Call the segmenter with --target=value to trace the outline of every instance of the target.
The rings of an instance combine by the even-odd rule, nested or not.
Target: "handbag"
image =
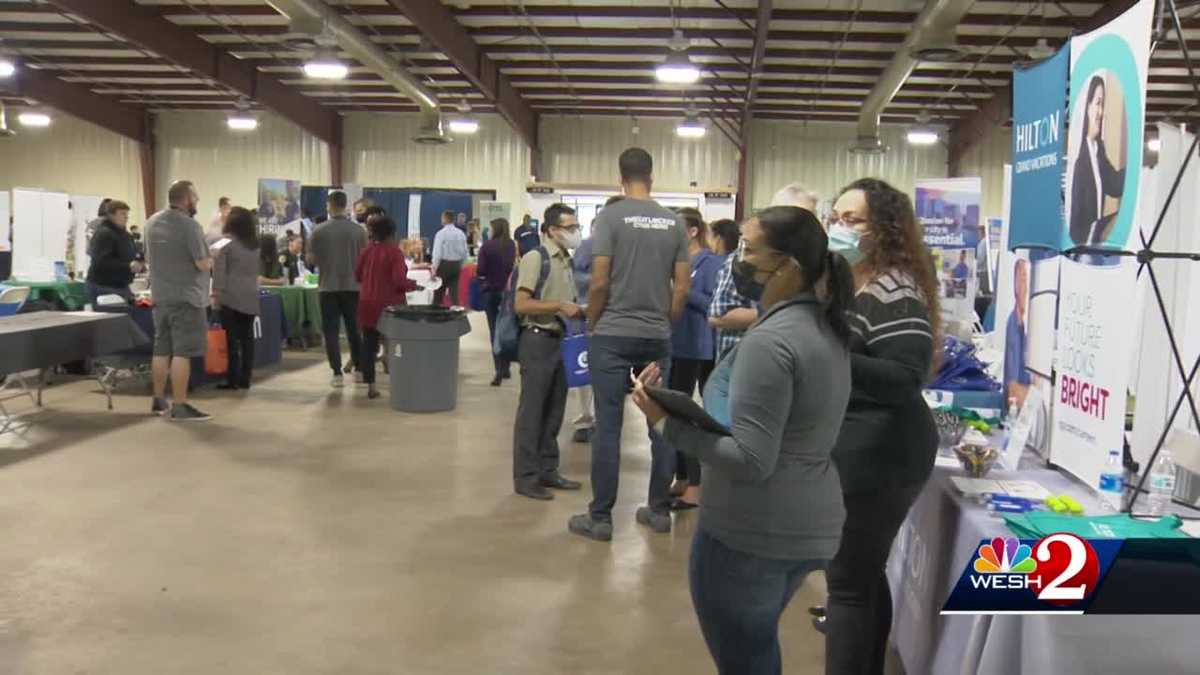
[[[575,322],[571,320],[567,335],[561,341],[561,356],[565,371],[568,389],[588,386],[592,383],[588,363],[588,338],[585,331],[576,329]]]
[[[225,328],[215,325],[208,327],[207,336],[207,348],[205,356],[205,372],[210,375],[222,375],[228,373],[228,351]]]

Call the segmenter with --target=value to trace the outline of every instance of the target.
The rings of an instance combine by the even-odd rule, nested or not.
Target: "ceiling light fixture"
[[[258,121],[256,117],[251,114],[243,112],[239,112],[231,114],[227,118],[227,124],[229,129],[237,131],[251,131],[256,129],[258,125]]]
[[[337,57],[336,49],[331,47],[320,47],[314,53],[303,65],[303,70],[306,76],[313,79],[334,80],[345,79],[349,72],[348,66]]]
[[[29,127],[48,127],[51,123],[51,118],[48,114],[37,112],[28,111],[18,114],[18,120],[22,126]]]
[[[696,114],[689,113],[681,123],[675,129],[677,136],[681,138],[695,139],[702,138],[706,135],[707,129]]]
[[[669,52],[665,60],[657,66],[655,71],[658,81],[669,84],[692,84],[698,81],[700,77],[700,69],[690,59],[687,52],[690,42],[683,34],[681,30],[676,29],[673,37],[669,44]]]
[[[928,146],[936,144],[940,139],[940,135],[937,129],[930,125],[930,114],[926,111],[921,111],[917,116],[916,120],[917,124],[908,130],[907,135],[907,140],[910,145],[921,146]]]
[[[16,64],[11,60],[4,57],[0,57],[0,78],[7,78],[13,76],[16,71]]]
[[[477,133],[481,124],[471,113],[471,107],[468,101],[464,98],[461,102],[458,107],[459,114],[455,117],[450,119],[448,125],[451,133],[467,135]]]
[[[1161,138],[1155,137],[1148,140],[1146,144],[1147,151],[1154,153],[1158,153],[1161,149]]]

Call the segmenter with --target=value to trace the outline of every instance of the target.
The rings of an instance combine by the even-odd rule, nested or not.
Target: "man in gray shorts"
[[[212,261],[202,227],[194,218],[199,196],[190,181],[180,180],[169,187],[169,207],[153,215],[146,223],[146,252],[152,294],[155,335],[152,364],[153,392],[152,413],[176,421],[204,421],[212,418],[187,402],[191,358],[205,355],[207,346],[207,319]],[[173,403],[168,410],[165,391],[169,374],[172,386]]]

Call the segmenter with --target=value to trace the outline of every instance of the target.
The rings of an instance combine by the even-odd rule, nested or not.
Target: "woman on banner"
[[[832,675],[881,675],[892,618],[891,595],[884,568],[898,530],[931,473],[938,445],[937,431],[921,389],[934,369],[936,345],[940,344],[939,295],[934,265],[908,195],[878,179],[861,179],[844,188],[834,207],[837,220],[829,229],[830,247],[851,262],[857,294],[849,314],[853,334],[850,340],[852,388],[849,404],[833,455],[841,478],[846,516],[840,546],[826,574],[829,596],[826,622],[817,625],[827,632],[826,672]]]
[[[1125,169],[1116,170],[1109,159],[1102,136],[1103,130],[1106,85],[1102,75],[1096,75],[1089,81],[1081,140],[1075,161],[1071,194],[1070,233],[1072,241],[1079,245],[1093,245],[1103,243],[1106,223],[1102,221],[1103,203],[1106,196],[1118,199],[1122,197],[1125,179]]]

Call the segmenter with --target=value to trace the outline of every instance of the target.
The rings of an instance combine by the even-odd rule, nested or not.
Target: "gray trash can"
[[[453,410],[456,406],[459,365],[459,338],[470,332],[470,325],[464,310],[427,306],[399,306],[386,308],[379,323],[380,332],[388,338],[388,355],[390,369],[391,403],[394,409],[407,412],[436,412]]]

